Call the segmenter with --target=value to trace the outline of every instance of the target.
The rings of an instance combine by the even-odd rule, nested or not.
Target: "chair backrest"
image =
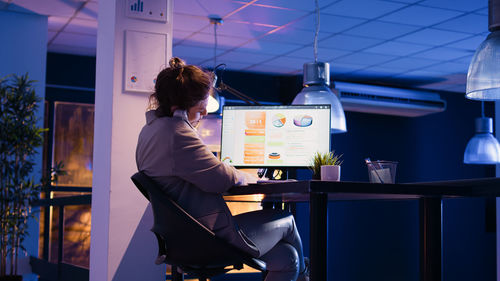
[[[156,182],[142,172],[138,172],[132,176],[132,180],[140,191],[151,203],[153,211],[154,221],[152,231],[164,239],[166,250],[166,262],[170,264],[176,265],[186,270],[186,268],[212,268],[228,266],[232,265],[236,268],[241,268],[243,263],[260,270],[265,270],[265,263],[257,259],[253,258],[238,248],[219,238],[209,229],[204,226],[191,216],[167,195]]]

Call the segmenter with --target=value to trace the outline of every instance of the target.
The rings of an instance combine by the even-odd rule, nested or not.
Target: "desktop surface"
[[[500,197],[500,178],[480,178],[472,179],[426,182],[386,184],[379,183],[340,181],[302,180],[280,181],[271,181],[267,183],[262,183],[250,184],[247,186],[236,186],[230,189],[226,195],[264,194],[307,193],[340,194],[385,194],[389,198],[399,199],[403,198],[430,197],[440,197],[444,198],[463,197]]]

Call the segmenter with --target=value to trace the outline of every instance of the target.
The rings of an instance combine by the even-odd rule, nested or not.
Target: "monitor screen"
[[[269,106],[223,106],[221,149],[221,161],[239,167],[308,167],[315,152],[330,152],[330,105],[289,105]]]

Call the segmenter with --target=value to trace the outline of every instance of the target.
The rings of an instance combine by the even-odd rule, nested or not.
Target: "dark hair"
[[[155,89],[154,93],[150,97],[150,106],[156,107],[156,113],[158,117],[168,116],[172,116],[171,107],[176,106],[183,110],[187,110],[206,98],[211,93],[213,76],[211,73],[204,71],[198,67],[193,65],[186,65],[184,61],[177,57],[172,57],[169,62],[169,66],[161,71],[156,78]]]

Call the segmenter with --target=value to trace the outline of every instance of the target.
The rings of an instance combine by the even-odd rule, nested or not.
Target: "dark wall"
[[[349,132],[341,135],[334,135],[333,148],[346,157],[342,169],[342,179],[368,181],[368,176],[362,160],[367,156],[375,159],[399,161],[397,173],[397,182],[410,182],[475,178],[495,176],[494,166],[463,165],[463,153],[467,143],[474,133],[474,118],[480,116],[480,103],[466,100],[462,94],[454,93],[440,93],[449,105],[445,112],[416,118],[396,117],[357,113],[345,113]],[[330,216],[332,223],[330,236],[335,237],[329,254],[333,259],[330,275],[340,278],[334,280],[419,280],[418,254],[418,206],[416,202],[343,202],[330,204]],[[496,280],[496,232],[486,232],[485,199],[446,199],[443,203],[443,280]],[[490,104],[487,108],[487,116],[492,116],[493,108]]]
[[[367,181],[368,177],[363,159],[367,157],[373,159],[398,161],[397,176],[397,182],[409,182],[473,178],[493,176],[495,172],[493,166],[463,164],[463,155],[467,143],[474,134],[474,118],[480,116],[480,103],[466,100],[462,94],[456,93],[440,93],[441,97],[447,101],[448,105],[444,112],[413,118],[350,112],[346,112],[348,132],[344,134],[333,135],[333,143],[332,148],[346,157],[342,170],[342,177],[346,180],[358,180]],[[493,111],[493,106],[489,105],[486,112]]]
[[[96,64],[95,57],[53,53],[47,53],[47,64],[46,83],[49,84],[88,88],[95,88]]]
[[[237,90],[259,101],[278,102],[285,104],[290,104],[294,97],[293,93],[298,93],[301,81],[301,77],[291,76],[282,76],[270,75],[247,72],[226,71],[222,73],[218,71],[218,79],[224,81],[224,83]],[[238,100],[238,98],[227,92],[223,92],[220,94],[228,99]]]
[[[487,177],[494,176],[494,168],[480,165],[463,165],[462,160],[466,144],[474,133],[474,118],[480,116],[480,103],[466,100],[462,94],[442,92],[441,96],[449,103],[446,112],[413,118],[346,112],[348,133],[333,135],[332,149],[343,155],[342,180],[367,181],[368,177],[363,159],[369,157],[373,160],[398,160],[397,182],[409,182]],[[329,279],[339,281],[376,280],[419,281],[419,267],[418,206],[417,201],[342,201],[329,203]],[[444,280],[452,281],[469,280],[496,280],[496,233],[486,231],[484,199],[446,199],[443,205],[443,223]],[[241,72],[226,71],[223,75],[224,83],[260,101],[271,101],[289,104],[302,87],[300,76],[278,76]],[[95,58],[55,54],[49,54],[47,62],[47,83],[93,88],[95,81]],[[303,237],[304,246],[307,254],[309,237],[308,228],[309,211],[306,202],[297,205],[297,223]],[[301,179],[311,178],[308,170],[299,170],[296,176]],[[488,104],[486,108],[487,116],[493,117],[493,106]],[[237,99],[227,93],[223,95],[230,99]],[[219,280],[231,280],[229,275]],[[260,280],[256,274],[255,280]]]

